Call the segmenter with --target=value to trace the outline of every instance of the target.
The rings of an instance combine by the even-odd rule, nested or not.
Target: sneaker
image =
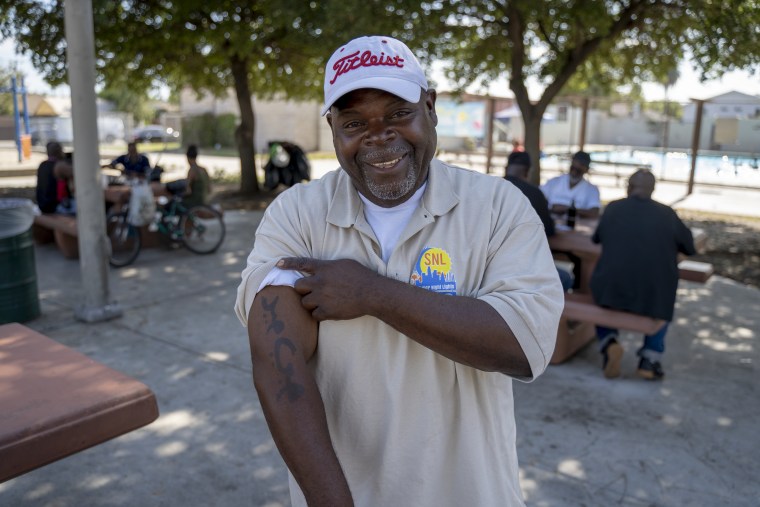
[[[613,337],[602,351],[603,359],[603,370],[605,378],[616,378],[620,376],[622,358],[624,351],[622,346]]]
[[[661,380],[664,376],[664,372],[659,361],[652,361],[647,358],[640,358],[637,374],[643,378],[649,380]]]

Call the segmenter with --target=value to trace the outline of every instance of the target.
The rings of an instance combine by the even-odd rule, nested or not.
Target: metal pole
[[[74,175],[77,204],[77,220],[80,266],[85,299],[75,311],[75,317],[86,322],[97,322],[120,316],[122,312],[119,305],[109,300],[107,256],[110,247],[105,232],[105,204],[99,169],[98,139],[95,89],[94,40],[94,25],[91,0],[68,0],[64,3],[69,85],[71,90],[72,117],[74,140]]]
[[[20,120],[18,103],[17,94],[17,90],[16,77],[12,75],[11,80],[11,88],[13,107],[14,113],[15,141],[17,149],[18,155],[18,161],[20,164],[23,160],[22,155],[22,149],[20,135]]]
[[[589,101],[588,97],[583,97],[582,102],[582,112],[581,121],[579,147],[579,151],[583,151],[585,144],[586,140],[587,120],[587,115],[588,111]]]
[[[573,142],[575,127],[575,121],[574,114],[575,104],[573,99],[569,104],[568,119],[569,126],[568,149],[568,153],[573,153]]]
[[[704,100],[693,99],[696,103],[697,107],[696,109],[695,126],[694,126],[692,142],[691,165],[689,176],[687,191],[687,195],[690,195],[693,191],[695,175],[696,165],[700,141],[700,135],[703,110]]]
[[[28,135],[30,134],[30,129],[28,109],[27,100],[27,93],[24,82],[24,78],[22,76],[21,81],[21,88],[22,100],[24,115],[25,134]]]

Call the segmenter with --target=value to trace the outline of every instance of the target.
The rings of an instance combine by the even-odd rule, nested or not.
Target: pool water
[[[590,152],[592,160],[592,172],[599,173],[631,174],[638,166],[649,167],[658,179],[665,180],[687,181],[691,170],[691,155],[683,152],[669,152],[665,154],[661,151],[633,149],[621,150],[615,150]],[[749,157],[710,155],[698,155],[695,173],[695,182],[710,183],[743,187],[747,186],[760,187],[760,154],[756,157]]]

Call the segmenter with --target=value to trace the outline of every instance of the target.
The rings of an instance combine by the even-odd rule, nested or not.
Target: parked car
[[[140,143],[157,143],[174,142],[179,140],[180,133],[170,127],[166,127],[158,125],[151,125],[149,126],[141,127],[134,130],[132,137],[132,141]]]

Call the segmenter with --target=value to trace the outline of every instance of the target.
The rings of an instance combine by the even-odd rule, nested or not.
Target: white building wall
[[[755,154],[760,154],[760,119],[739,120],[737,151]]]
[[[263,152],[268,150],[268,142],[276,140],[290,141],[300,146],[305,152],[319,150],[319,123],[325,121],[319,114],[320,105],[316,102],[299,102],[284,100],[262,100],[254,99],[254,109],[256,121],[255,142],[257,151]]]
[[[319,114],[320,104],[315,101],[306,102],[286,100],[263,100],[253,97],[253,104],[255,119],[255,146],[258,153],[267,151],[269,142],[275,140],[285,140],[300,145],[306,152],[320,149],[321,143],[320,123],[326,121]],[[234,90],[229,90],[227,94],[221,97],[216,97],[206,94],[199,96],[192,90],[186,89],[180,93],[180,108],[184,116],[189,117],[210,113],[215,115],[233,114],[239,117],[239,107]]]
[[[755,118],[760,117],[760,97],[746,94],[739,92],[730,92],[710,98],[703,104],[703,117],[707,117],[716,118],[720,117],[727,118]],[[693,122],[696,115],[696,103],[691,103],[684,106],[683,120],[687,122]]]
[[[661,145],[662,141],[661,127],[657,124],[650,123],[644,119],[622,118],[611,118],[604,115],[594,115],[596,121],[593,136],[586,136],[589,144],[615,145],[632,146],[656,146]]]
[[[264,100],[254,99],[254,109],[256,116],[256,149],[261,152],[266,150],[270,140],[288,140],[301,146],[304,150],[330,152],[334,151],[331,131],[325,119],[319,115],[320,104],[316,102],[299,102],[284,100]],[[647,147],[661,147],[663,139],[663,123],[649,121],[634,112],[630,116],[610,117],[605,111],[588,110],[586,143],[590,144]],[[546,111],[553,119],[543,121],[541,139],[543,147],[565,147],[569,150],[576,149],[580,136],[582,109],[567,103],[558,103],[550,106]],[[699,149],[706,150],[721,148],[750,153],[760,153],[760,119],[739,119],[739,137],[735,146],[718,147],[713,144],[713,126],[715,116],[706,113],[703,117]],[[219,114],[231,113],[239,116],[237,101],[232,90],[224,97],[216,98],[207,95],[199,97],[192,91],[186,90],[181,93],[180,103],[183,116],[192,116],[206,113]],[[670,122],[667,148],[675,150],[691,150],[694,123],[689,118],[690,105],[686,105],[684,119]],[[524,129],[522,119],[518,117],[510,119],[508,126],[509,137],[524,140]],[[714,98],[715,104],[706,103],[704,107],[736,103],[739,98],[734,93]],[[439,138],[441,148],[457,149],[462,140]],[[747,114],[755,114],[754,96],[743,96],[752,99],[746,104]]]

